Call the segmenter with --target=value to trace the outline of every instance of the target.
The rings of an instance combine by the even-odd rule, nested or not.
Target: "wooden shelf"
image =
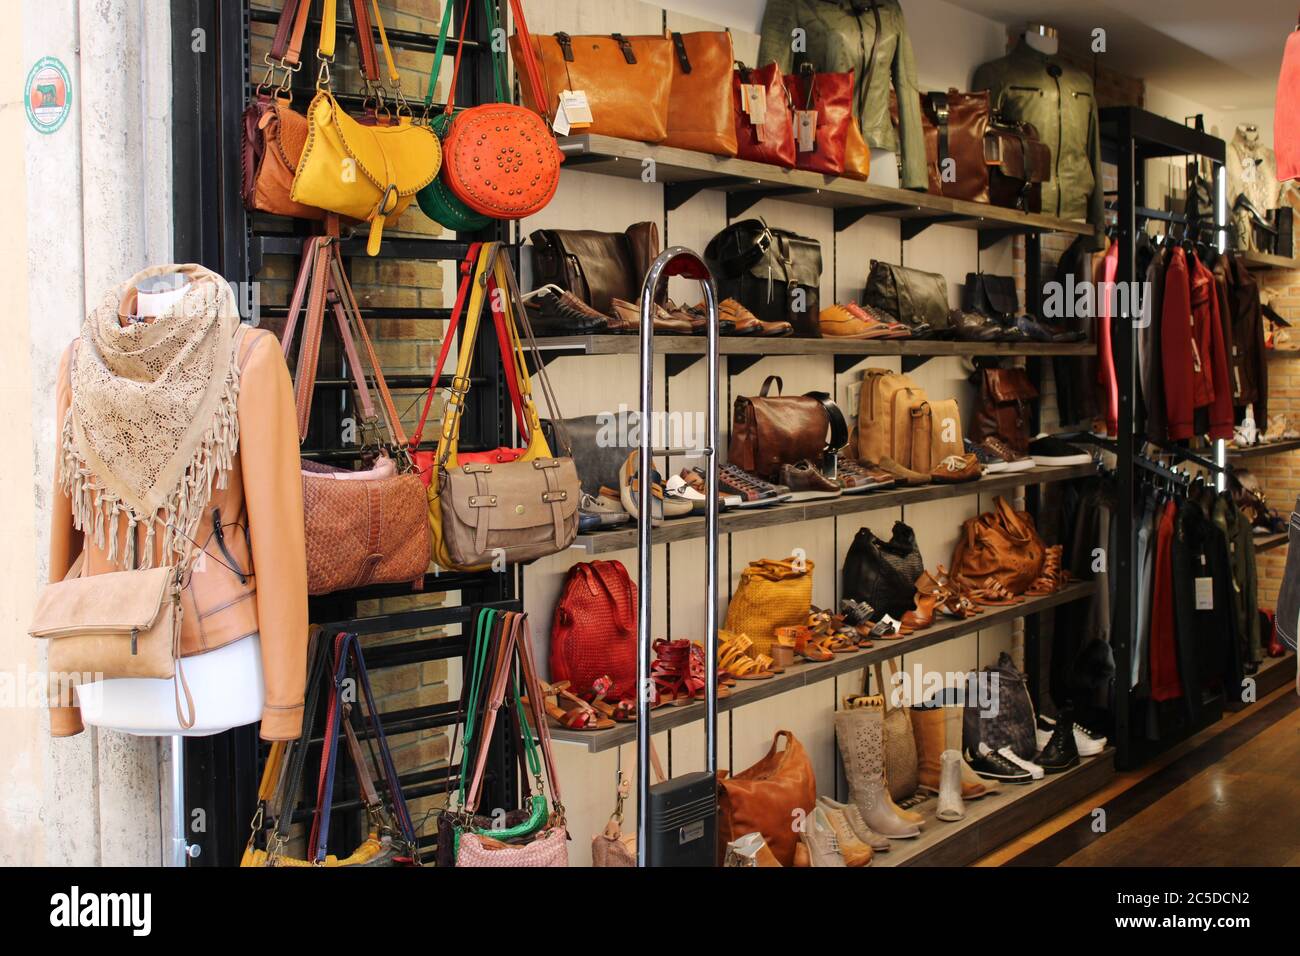
[[[1277,269],[1300,270],[1300,259],[1280,256],[1268,253],[1256,252],[1241,252],[1237,253],[1248,268],[1259,270]]]
[[[1289,532],[1282,532],[1272,534],[1258,535],[1254,537],[1256,553],[1266,552],[1285,547],[1288,545]]]
[[[934,484],[843,495],[836,498],[726,511],[718,517],[719,534],[726,534],[823,518],[841,516],[978,494],[1004,494],[1023,486],[1038,485],[1088,476],[1097,473],[1094,464],[1054,467],[1038,467],[1026,471],[988,476],[974,481],[957,484]],[[637,548],[638,529],[633,526],[618,529],[578,535],[571,547],[583,550],[590,555]],[[656,544],[698,539],[705,535],[705,521],[702,516],[667,520],[652,532],[652,542]]]
[[[1293,439],[1258,444],[1244,448],[1235,448],[1229,444],[1228,449],[1229,457],[1235,459],[1270,456],[1300,450],[1300,440]]]
[[[771,198],[834,209],[837,232],[868,214],[903,220],[903,239],[912,238],[930,225],[938,223],[981,231],[980,245],[982,249],[1010,235],[1038,232],[1056,232],[1090,236],[1095,231],[1089,223],[1023,212],[987,204],[955,200],[922,192],[886,187],[845,178],[795,170],[665,146],[659,146],[598,135],[582,134],[558,138],[566,159],[562,168],[644,181],[649,160],[653,161],[653,181],[665,185],[665,206],[672,211],[705,188],[726,193],[729,219],[739,218],[758,200]]]
[[[1025,833],[1040,823],[1066,810],[1086,797],[1103,789],[1113,779],[1115,750],[1109,747],[1095,757],[1082,758],[1079,765],[1059,774],[1045,775],[1041,780],[1021,785],[1003,784],[997,792],[964,804],[965,816],[960,821],[946,822],[936,819],[937,799],[932,798],[913,808],[926,818],[919,838],[891,841],[889,852],[875,855],[871,867],[922,866],[964,866],[977,860]]]
[[[821,663],[798,663],[770,680],[740,681],[727,697],[717,701],[720,713],[783,694],[789,691],[858,671],[870,665],[1066,604],[1091,598],[1095,589],[1093,582],[1077,582],[1054,594],[1039,598],[1028,598],[1021,604],[1005,608],[988,608],[982,615],[962,620],[947,620],[904,638],[876,642],[874,647],[849,654],[836,654],[833,660]],[[586,731],[550,728],[553,740],[584,746],[589,752],[600,752],[636,741],[636,723],[620,723],[606,730]],[[651,717],[652,734],[703,721],[706,707],[700,702],[679,707],[665,706],[653,711]]]

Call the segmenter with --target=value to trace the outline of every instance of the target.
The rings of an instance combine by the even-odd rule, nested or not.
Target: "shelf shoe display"
[[[960,760],[962,708],[954,706],[913,706],[909,710],[918,756],[918,787],[936,793],[940,792],[942,781],[942,757],[947,752],[956,751]],[[985,796],[990,788],[973,773],[964,775],[959,765],[959,796],[964,800],[973,800]]]
[[[1081,757],[1096,756],[1106,749],[1108,740],[1107,736],[1074,722],[1073,734],[1076,747]],[[1040,750],[1046,747],[1056,729],[1056,720],[1045,715],[1038,715],[1036,731],[1037,743]]]
[[[1029,443],[1029,452],[1032,458],[1038,465],[1051,467],[1072,465],[1089,464],[1093,460],[1090,453],[1059,438],[1048,435],[1041,435]]]
[[[844,494],[852,494],[893,487],[897,481],[896,477],[880,469],[840,455],[836,460],[836,480],[843,489]]]
[[[633,518],[622,505],[621,500],[611,489],[607,489],[608,493],[593,495],[583,494],[580,500],[579,515],[579,533],[586,533],[620,526],[630,522]]]
[[[1067,711],[1061,711],[1056,720],[1056,725],[1048,742],[1035,757],[1034,762],[1042,767],[1047,774],[1059,773],[1078,765],[1080,761],[1080,753],[1075,741],[1073,716]]]
[[[680,499],[669,499],[665,497],[662,477],[657,470],[651,469],[651,525],[656,528],[666,518],[678,518],[692,514],[693,506],[691,502]],[[620,468],[620,500],[625,511],[635,519],[639,519],[638,511],[639,487],[640,477],[638,463],[640,451],[633,451]]]
[[[1031,761],[1020,757],[1008,746],[1000,748],[997,753],[1028,772],[1033,780],[1038,780],[1043,779],[1045,772],[1043,767]]]
[[[873,847],[861,840],[843,813],[824,805],[819,801],[814,812],[822,815],[824,819],[830,826],[835,835],[838,848],[846,866],[855,868],[869,865],[874,855]]]
[[[875,706],[858,706],[837,711],[834,716],[836,739],[844,768],[849,790],[849,801],[857,807],[863,821],[872,831],[891,839],[915,838],[920,835],[920,828],[895,812],[885,784],[884,772],[883,701]]]

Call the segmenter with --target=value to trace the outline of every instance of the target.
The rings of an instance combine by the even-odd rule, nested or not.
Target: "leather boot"
[[[998,790],[997,781],[988,781],[979,777],[963,758],[959,760],[962,785],[962,800],[974,800]],[[963,752],[963,707],[948,706],[944,709],[945,727],[945,748],[958,751],[959,757]]]
[[[960,767],[962,762],[960,753],[955,750],[944,750],[941,756],[941,778],[936,815],[938,819],[947,822],[954,822],[964,818],[964,804],[961,794]]]
[[[940,792],[941,772],[941,755],[948,750],[956,750],[960,757],[962,709],[954,706],[937,707],[912,707],[910,712],[918,753],[918,784],[920,788],[936,793]],[[984,796],[989,790],[985,783],[968,768],[963,770],[964,762],[959,760],[959,774],[961,778],[961,799],[972,800]]]
[[[873,831],[891,839],[913,838],[921,834],[918,827],[900,818],[891,808],[884,780],[883,707],[882,702],[872,706],[861,706],[836,712],[834,716],[836,737],[849,788],[849,800],[858,807],[863,822]]]

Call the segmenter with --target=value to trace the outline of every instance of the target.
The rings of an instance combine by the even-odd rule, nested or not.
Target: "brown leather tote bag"
[[[782,378],[774,375],[766,377],[758,396],[735,398],[728,462],[764,477],[775,477],[783,464],[793,464],[806,459],[818,464],[824,452],[831,449],[838,450],[846,444],[848,437],[847,424],[842,413],[826,393],[810,393],[800,396],[781,396]],[[776,388],[776,395],[770,395],[773,384]],[[829,441],[827,437],[828,424],[830,429]]]
[[[551,121],[556,117],[561,91],[583,91],[586,95],[593,121],[589,126],[572,129],[575,134],[603,135],[648,143],[660,143],[668,136],[670,95],[674,74],[672,41],[664,36],[625,36],[621,34],[574,36],[561,32],[550,36],[529,36],[540,67],[540,98],[527,72],[519,73],[524,103]],[[523,62],[524,51],[519,33],[511,37],[511,50],[516,62]]]
[[[962,531],[955,548],[952,563],[954,573],[980,587],[987,578],[993,578],[1014,594],[1023,594],[1041,573],[1046,547],[1037,532],[1031,516],[1014,510],[1004,497],[996,496],[994,510],[963,522]]]
[[[733,55],[732,39],[729,32],[672,33],[673,72],[669,98],[667,135],[664,145],[730,157],[737,156],[737,145],[734,106],[731,90]]]
[[[631,302],[639,301],[642,283],[661,247],[658,223],[646,221],[631,225],[623,233],[592,230],[543,229],[531,233],[535,288],[551,283],[567,290],[599,312],[609,315],[614,297]]]
[[[431,560],[431,546],[424,484],[406,454],[407,440],[344,269],[336,236],[320,236],[307,240],[282,339],[282,347],[288,359],[305,301],[306,317],[293,375],[300,441],[307,435],[327,306],[331,305],[349,368],[355,379],[362,428],[388,432],[389,443],[373,459],[369,470],[360,472],[304,460],[302,470],[309,595],[316,595],[378,583],[410,582],[420,587]],[[368,364],[381,402],[376,409],[365,377]],[[355,340],[359,339],[365,352],[359,352]]]
[[[718,827],[719,859],[724,855],[727,844],[748,833],[759,831],[782,866],[792,867],[799,836],[795,826],[797,813],[809,814],[816,805],[817,792],[814,771],[805,750],[789,730],[780,730],[775,734],[770,751],[756,764],[734,776],[728,776],[727,771],[719,771]],[[784,737],[785,748],[777,749]]]
[[[972,438],[976,443],[991,435],[999,438],[1021,454],[1027,454],[1030,439],[1031,403],[1039,398],[1039,393],[1023,368],[985,368],[981,374],[980,397],[971,425]]]
[[[934,166],[929,181],[938,183],[941,194],[949,198],[982,202],[989,202],[989,174],[985,158],[985,136],[989,128],[990,106],[988,91],[966,93],[951,89],[946,92],[929,92],[922,95],[923,114],[934,129],[934,134],[927,139],[928,162]]]

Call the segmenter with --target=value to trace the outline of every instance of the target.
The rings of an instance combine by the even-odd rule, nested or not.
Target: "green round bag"
[[[487,228],[493,220],[475,211],[466,205],[447,187],[440,172],[434,180],[418,192],[416,197],[420,208],[426,216],[447,228],[457,232],[472,232]],[[455,117],[441,113],[431,119],[430,126],[441,142]]]
[[[472,232],[486,229],[493,221],[490,217],[480,214],[461,201],[446,184],[440,172],[431,183],[418,191],[416,198],[419,206],[426,216],[445,227],[456,232]],[[429,119],[436,83],[439,76],[454,4],[448,0],[444,5],[433,65],[425,97],[425,120],[442,143],[455,117],[445,112]],[[492,53],[494,86],[498,102],[502,99],[503,82],[502,65],[494,48]],[[489,29],[496,24],[495,9],[493,3],[485,2]],[[467,2],[466,15],[470,11]]]

